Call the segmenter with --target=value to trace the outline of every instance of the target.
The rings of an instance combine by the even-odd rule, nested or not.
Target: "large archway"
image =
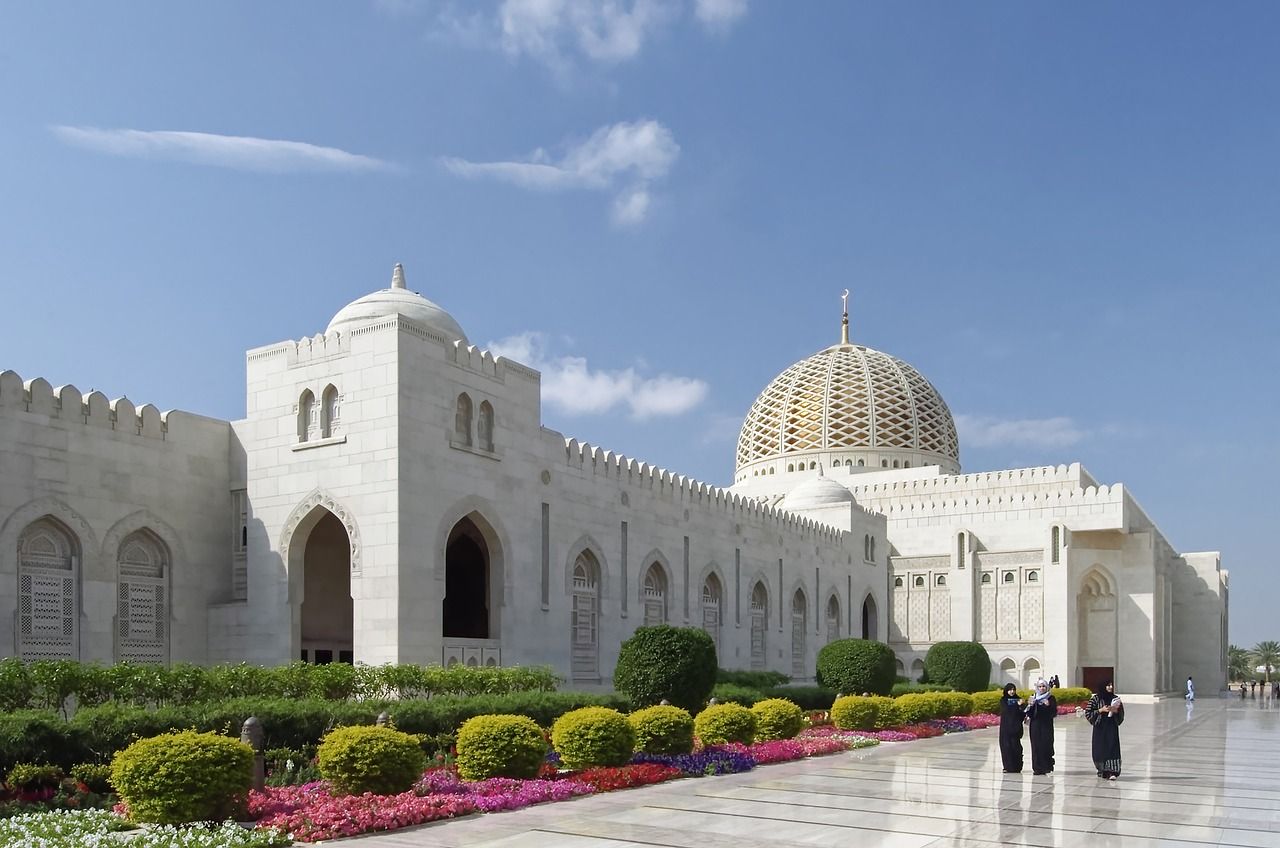
[[[861,638],[868,640],[878,640],[878,617],[875,598],[869,593],[864,600],[861,611]]]
[[[1078,632],[1078,654],[1082,686],[1096,686],[1104,681],[1114,679],[1118,656],[1117,634],[1118,626],[1118,608],[1116,587],[1109,574],[1099,566],[1095,566],[1083,577],[1077,598]]]
[[[304,661],[319,664],[354,661],[353,630],[353,603],[351,591],[351,542],[343,523],[332,512],[318,507],[320,513],[306,537],[303,549],[300,621],[300,658]]]
[[[471,518],[467,517],[459,521],[452,529],[446,544],[445,565],[445,590],[442,602],[442,634],[443,638],[491,639],[491,583],[489,546],[479,528]]]

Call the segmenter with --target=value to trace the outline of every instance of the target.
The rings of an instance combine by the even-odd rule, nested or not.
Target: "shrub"
[[[979,642],[963,641],[946,641],[933,644],[925,656],[925,672],[930,683],[948,685],[960,692],[975,692],[987,689],[991,671],[991,661],[985,648]]]
[[[456,762],[459,774],[465,780],[481,780],[491,777],[534,778],[545,759],[547,747],[543,732],[530,717],[514,715],[484,715],[468,719],[458,731]]]
[[[904,723],[915,723],[938,717],[938,702],[932,693],[910,693],[894,699],[898,713]]]
[[[890,693],[894,681],[896,665],[894,652],[888,646],[871,640],[853,639],[841,639],[827,644],[819,652],[817,660],[817,681],[819,685],[846,694],[859,694],[866,692],[882,695]]]
[[[769,741],[783,739],[791,739],[799,733],[803,726],[803,712],[798,704],[783,698],[773,698],[757,702],[751,709],[756,719],[755,741]]]
[[[1062,687],[1051,691],[1060,705],[1082,704],[1087,702],[1093,693],[1088,688],[1082,687]]]
[[[563,714],[554,724],[551,735],[553,748],[558,752],[564,765],[572,769],[622,765],[629,760],[635,748],[635,732],[625,716],[617,711],[602,707],[588,707]]]
[[[31,708],[35,693],[35,683],[26,664],[18,657],[8,657],[0,660],[0,713],[7,713]]]
[[[73,767],[70,772],[71,777],[78,783],[83,785],[90,792],[101,795],[109,794],[115,792],[110,782],[111,766],[103,764],[81,763]]]
[[[748,707],[759,701],[764,700],[766,696],[763,691],[733,683],[719,683],[713,689],[711,695],[720,703],[737,703]]]
[[[896,707],[894,700],[884,696],[845,696],[836,700],[831,709],[831,720],[836,727],[843,730],[868,730],[889,728],[902,723],[902,719]]]
[[[635,750],[650,754],[674,755],[687,754],[693,750],[694,722],[689,712],[678,707],[667,705],[656,705],[632,713],[627,717],[635,734]]]
[[[804,710],[826,710],[830,708],[835,699],[837,693],[833,690],[818,686],[783,686],[764,690],[761,694],[762,698],[784,698],[793,702]]]
[[[0,774],[4,773],[17,764],[25,762],[47,762],[59,765],[65,768],[77,762],[93,758],[93,754],[85,748],[82,741],[59,715],[51,711],[26,710],[8,714],[0,712]]]
[[[719,745],[732,742],[750,744],[754,739],[756,724],[756,715],[749,709],[737,704],[728,703],[709,706],[695,717],[695,733],[704,745]]]
[[[407,791],[422,776],[426,758],[415,737],[389,727],[377,726],[340,727],[328,734],[318,748],[317,763],[320,772],[338,794],[359,795],[367,792],[379,795],[392,795]]]
[[[6,776],[5,781],[11,788],[29,791],[58,788],[64,776],[62,769],[55,765],[43,764],[20,763],[14,766]]]
[[[986,690],[979,692],[972,693],[973,709],[973,713],[998,713],[1000,708],[1000,701],[1003,696],[1002,690]]]
[[[111,768],[111,780],[135,821],[165,824],[177,824],[243,818],[252,777],[253,750],[237,740],[210,733],[185,731],[139,740],[115,755]]]
[[[974,712],[974,696],[964,692],[942,692],[935,695],[941,705],[941,714],[937,717],[944,718],[956,716],[968,716]]]
[[[905,682],[896,682],[893,686],[889,694],[896,698],[906,694],[911,694],[929,692],[941,692],[952,691],[952,686],[941,684],[929,684]]]
[[[783,673],[770,671],[730,670],[721,668],[717,670],[716,683],[721,684],[733,684],[751,689],[764,690],[785,685],[791,681],[789,677]]]
[[[652,706],[664,700],[692,712],[701,708],[708,698],[715,683],[717,668],[714,642],[706,632],[699,628],[681,628],[662,625],[638,628],[633,636],[622,643],[613,679],[614,687],[627,695],[636,707]]]

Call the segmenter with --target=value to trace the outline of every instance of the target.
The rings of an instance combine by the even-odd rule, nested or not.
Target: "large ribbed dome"
[[[953,417],[939,393],[915,368],[894,356],[857,344],[836,344],[787,368],[763,390],[751,407],[740,432],[736,462],[739,480],[745,467],[776,464],[776,460],[802,459],[795,471],[804,470],[810,456],[832,459],[834,465],[889,467],[938,464],[951,473],[959,471],[959,449]]]
[[[330,321],[325,332],[348,331],[356,325],[398,314],[441,333],[452,340],[460,340],[467,344],[467,338],[460,325],[447,311],[421,295],[406,288],[402,265],[397,264],[394,269],[391,287],[370,293],[346,305]]]

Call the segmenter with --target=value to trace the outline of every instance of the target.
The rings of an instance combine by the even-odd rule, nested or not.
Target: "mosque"
[[[1020,682],[1051,672],[1079,686],[1113,675],[1124,693],[1157,694],[1179,690],[1187,674],[1206,684],[1226,681],[1228,580],[1217,552],[1178,553],[1122,483],[1101,484],[1079,464],[962,474],[955,424],[945,401],[919,371],[896,357],[850,342],[846,313],[840,341],[787,368],[760,393],[741,427],[732,487],[713,486],[579,441],[542,426],[539,372],[476,347],[446,310],[408,289],[398,265],[390,286],[348,303],[315,337],[272,344],[247,352],[246,418],[227,422],[0,372],[0,608],[0,655],[110,662],[402,662],[482,665],[551,664],[574,687],[609,686],[619,644],[638,626],[663,623],[704,628],[716,643],[722,667],[776,670],[809,681],[822,645],[849,636],[882,640],[896,650],[901,674],[918,678],[928,646],[940,640],[979,640],[992,657],[992,680]]]

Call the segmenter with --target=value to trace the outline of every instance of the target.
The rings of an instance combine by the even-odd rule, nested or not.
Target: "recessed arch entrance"
[[[864,600],[861,611],[861,639],[874,640],[878,638],[878,616],[876,603],[873,595],[868,594]]]
[[[1114,579],[1100,566],[1096,565],[1083,576],[1077,597],[1078,633],[1078,653],[1082,685],[1095,687],[1106,680],[1114,679],[1118,653],[1117,639],[1118,619],[1117,594]]]
[[[445,548],[445,589],[442,601],[442,636],[447,639],[499,639],[498,621],[502,584],[497,566],[501,556],[496,535],[480,515],[471,513],[458,521],[450,531]]]
[[[295,617],[295,656],[304,661],[319,664],[354,661],[353,605],[351,584],[352,544],[345,525],[334,513],[322,506],[315,506],[298,524],[289,545],[289,556],[291,599]]]

